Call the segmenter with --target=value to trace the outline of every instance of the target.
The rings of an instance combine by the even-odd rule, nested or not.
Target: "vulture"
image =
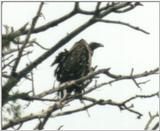
[[[66,50],[66,49],[62,52],[58,54],[58,55],[54,61],[51,65],[52,66],[55,64],[57,64],[54,74],[56,78],[60,83],[61,84],[65,82],[78,79],[88,74],[91,70],[91,59],[93,55],[94,50],[98,48],[99,47],[103,47],[103,45],[99,43],[93,42],[89,44],[83,39],[79,40],[81,41],[76,42],[70,50]],[[72,86],[67,89],[66,90],[67,94],[69,94],[74,91],[76,93],[81,93],[84,88],[83,86],[83,82],[82,84]],[[61,91],[57,94],[60,94],[60,96],[62,99],[64,95],[64,91]]]

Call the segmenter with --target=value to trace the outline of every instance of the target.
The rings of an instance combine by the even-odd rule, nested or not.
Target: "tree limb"
[[[14,121],[10,121],[6,124],[2,126],[2,129],[6,129],[16,125],[20,123],[23,123],[30,120],[42,118],[49,119],[48,117],[46,118],[46,116],[54,117],[54,118],[58,116],[69,115],[73,113],[74,113],[78,112],[83,111],[92,107],[96,105],[103,105],[101,106],[107,105],[116,106],[122,110],[128,110],[128,111],[136,114],[140,116],[142,115],[142,114],[130,108],[133,108],[131,107],[127,107],[125,104],[131,101],[132,100],[139,98],[139,97],[140,96],[140,98],[148,98],[153,97],[157,95],[157,92],[152,94],[146,95],[136,95],[138,97],[134,97],[128,98],[128,99],[121,102],[117,102],[109,99],[107,100],[105,100],[101,99],[97,100],[93,98],[83,96],[82,99],[88,101],[92,102],[92,103],[87,105],[83,107],[78,108],[73,110],[66,111],[59,113],[51,115],[51,113],[52,113],[57,110],[60,109],[66,104],[74,100],[75,97],[74,96],[69,100],[64,99],[59,101],[59,102],[54,103],[53,105],[49,107],[45,110],[43,110],[40,112],[33,114],[33,113],[28,115],[21,118],[15,119]],[[129,99],[130,101],[128,101]],[[46,123],[46,120],[45,121]]]
[[[139,27],[131,25],[131,24],[125,22],[112,20],[107,20],[96,18],[97,22],[101,22],[113,24],[118,24],[127,26],[138,31],[140,31],[146,34],[150,34],[150,33],[144,30]]]

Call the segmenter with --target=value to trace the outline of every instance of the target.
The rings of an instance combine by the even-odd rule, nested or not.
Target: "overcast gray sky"
[[[74,43],[78,41],[82,38],[89,42],[95,41],[103,44],[104,48],[99,49],[94,53],[92,65],[98,65],[98,69],[111,67],[111,72],[118,74],[130,74],[131,68],[134,68],[135,73],[140,73],[144,71],[153,69],[159,66],[159,3],[153,2],[149,2],[147,3],[143,3],[144,6],[140,6],[129,12],[122,14],[111,14],[105,18],[107,19],[114,20],[120,20],[142,28],[151,34],[147,35],[139,31],[134,30],[128,27],[121,25],[101,23],[98,23],[88,28],[73,39],[66,45],[46,60],[34,70],[35,90],[37,94],[45,90],[50,89],[53,84],[53,72],[56,67],[49,67],[56,55],[65,48],[70,49]],[[117,107],[107,106],[97,106],[88,110],[92,117],[88,117],[86,111],[49,120],[44,129],[57,129],[60,125],[64,125],[62,129],[134,129],[143,129],[148,119],[148,110],[154,113],[158,111],[158,100],[153,98],[149,100],[139,100],[135,101],[135,109],[138,109],[144,113],[144,116],[139,120],[136,119],[136,115],[125,111],[120,112]],[[116,101],[121,101],[136,94],[150,94],[156,92],[159,87],[157,76],[141,79],[138,81],[152,79],[149,83],[142,85],[142,90],[137,88],[132,81],[126,81],[118,82],[110,86],[105,86],[88,95],[97,98],[112,99]],[[17,29],[32,19],[35,15],[39,5],[39,3],[21,2],[4,2],[2,8],[2,24],[5,25],[12,26]],[[39,43],[47,48],[51,47],[58,41],[84,22],[91,17],[87,16],[78,15],[73,18],[53,28],[41,33],[33,35],[32,38],[36,38]],[[42,11],[45,18],[41,17],[38,22],[37,26],[44,24],[65,14],[73,8],[73,2],[67,3],[47,2]],[[23,111],[24,116],[32,111],[36,112],[44,109],[49,105],[40,102],[36,102],[29,107],[29,109]],[[33,50],[33,54],[28,58],[32,61],[46,51],[35,46]],[[22,81],[17,85],[21,86],[20,91],[29,91],[30,82]],[[82,9],[93,9],[95,3],[89,3],[82,3]],[[33,122],[22,125],[22,129],[31,129],[32,124],[39,121],[31,121]],[[27,59],[26,57],[18,68],[21,69],[25,67]],[[110,80],[108,77],[101,75],[99,82]],[[72,103],[71,108],[77,107],[81,103],[78,101]]]

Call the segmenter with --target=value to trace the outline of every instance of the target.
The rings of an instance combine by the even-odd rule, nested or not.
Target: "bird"
[[[89,44],[83,39],[81,39],[73,45],[73,46],[70,50],[66,50],[66,49],[62,52],[59,53],[56,57],[54,61],[51,65],[52,66],[56,64],[57,64],[57,66],[54,72],[54,74],[56,78],[60,83],[61,84],[65,82],[78,79],[86,75],[92,70],[91,65],[92,57],[95,49],[96,49],[104,46],[101,44],[96,42],[92,42]],[[79,85],[74,85],[66,89],[67,94],[69,94],[74,91],[76,93],[81,93],[84,87],[82,85],[84,84],[77,84]],[[60,96],[62,99],[64,95],[64,91],[60,91]]]

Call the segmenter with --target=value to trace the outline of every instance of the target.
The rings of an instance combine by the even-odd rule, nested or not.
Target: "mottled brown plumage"
[[[94,50],[97,48],[102,46],[101,44],[93,42],[94,43],[89,44],[83,39],[81,39],[81,40],[74,44],[74,45],[69,51],[65,50],[64,52],[59,53],[59,54],[56,58],[52,65],[57,64],[58,64],[56,69],[55,71],[55,75],[57,79],[60,83],[63,83],[67,81],[74,80],[78,79],[86,75],[90,72],[91,68],[91,58]],[[75,85],[67,89],[67,93],[71,93],[73,91],[80,93],[81,93],[82,88],[82,84],[78,84],[80,85]],[[63,92],[61,92],[61,97],[63,97]]]

